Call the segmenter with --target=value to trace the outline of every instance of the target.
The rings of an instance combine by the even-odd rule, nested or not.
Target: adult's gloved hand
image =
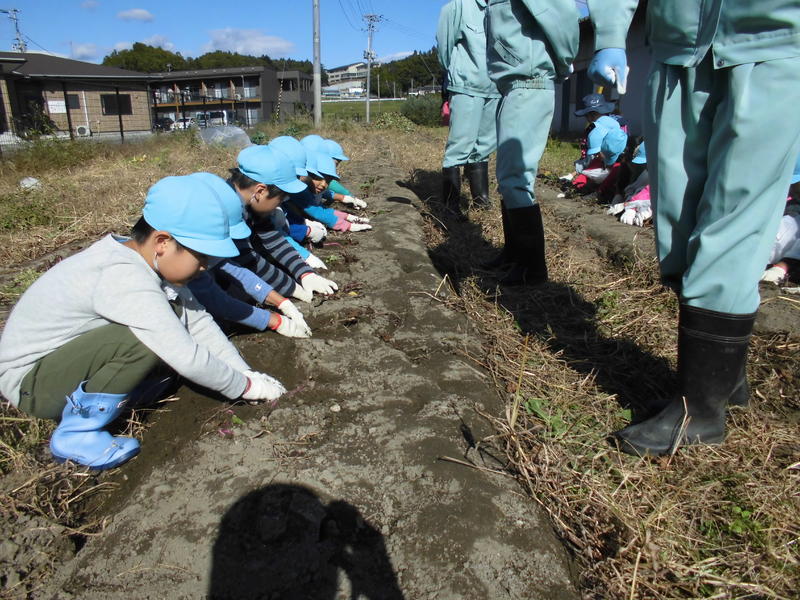
[[[361,199],[350,195],[344,195],[341,201],[346,204],[351,205],[355,208],[360,209],[364,209],[367,207],[367,203]]]
[[[293,291],[291,294],[292,297],[298,300],[305,302],[311,302],[313,298],[313,293],[310,291],[305,289],[300,283],[296,283]]]
[[[351,232],[356,232],[370,230],[372,229],[372,226],[368,224],[360,223],[352,223],[350,229]]]
[[[621,222],[627,225],[633,225],[637,214],[636,210],[632,208],[625,209],[620,218],[620,222]]]
[[[773,266],[765,271],[760,279],[762,281],[778,285],[784,281],[787,275],[787,271],[781,266],[777,265],[773,265]]]
[[[254,403],[269,401],[274,405],[278,398],[286,392],[285,388],[279,381],[264,373],[249,370],[244,373],[248,380],[248,385],[241,397],[245,400]]]
[[[324,262],[316,256],[312,254],[308,254],[310,255],[304,260],[309,266],[315,269],[328,270],[328,269]]]
[[[300,319],[295,320],[285,315],[276,315],[278,322],[277,326],[272,329],[277,332],[277,333],[286,337],[297,338],[306,338],[311,337],[311,330],[305,322],[304,320]]]
[[[596,52],[588,68],[587,74],[592,81],[599,85],[610,87],[616,85],[617,90],[620,95],[625,94],[629,69],[627,65],[627,59],[625,50],[621,48],[606,48]]]
[[[330,295],[338,290],[338,286],[334,281],[326,279],[314,273],[308,273],[301,276],[302,287],[308,291],[320,293],[324,295]]]
[[[305,224],[309,229],[307,236],[312,243],[318,243],[322,241],[327,235],[327,228],[321,223],[317,221],[309,220],[305,220]]]

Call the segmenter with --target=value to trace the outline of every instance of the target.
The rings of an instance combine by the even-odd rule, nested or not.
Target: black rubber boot
[[[460,167],[456,167],[442,168],[442,179],[443,183],[442,192],[442,201],[444,205],[452,211],[459,217],[463,218],[460,205],[461,201],[461,176]]]
[[[679,394],[661,412],[647,420],[614,433],[619,448],[626,453],[640,456],[668,454],[681,445],[722,443],[725,436],[725,409],[729,402],[736,399],[742,384],[745,365],[749,340],[756,314],[740,315],[722,313],[681,305],[678,346],[678,366]]]
[[[467,163],[464,167],[464,175],[468,180],[470,188],[472,207],[478,210],[486,210],[491,208],[491,201],[489,197],[489,185],[488,162],[481,162],[477,163]]]
[[[500,252],[492,259],[480,265],[483,270],[493,270],[513,262],[511,247],[511,243],[509,237],[510,226],[508,220],[508,212],[502,200],[500,203],[504,240],[504,245]]]
[[[512,257],[511,267],[507,274],[498,281],[502,285],[536,285],[544,283],[548,280],[548,276],[545,255],[545,244],[543,224],[540,207],[537,203],[529,207],[508,210],[508,245]]]

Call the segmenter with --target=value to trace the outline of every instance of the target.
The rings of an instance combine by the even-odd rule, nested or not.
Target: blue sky
[[[178,0],[154,2],[137,0],[11,0],[2,7],[19,9],[20,27],[30,51],[46,51],[80,60],[98,62],[113,49],[123,49],[138,41],[194,57],[211,50],[225,50],[255,55],[267,54],[273,58],[312,59],[312,0],[251,0],[247,2],[228,2],[217,0]],[[440,9],[448,0],[320,0],[322,63],[329,68],[361,60],[368,41],[361,15],[368,13],[381,15],[383,20],[378,26],[373,45],[379,59],[386,60],[403,57],[415,50],[427,50],[435,44],[436,23]],[[11,50],[14,36],[13,24],[5,15],[0,15],[0,50]]]

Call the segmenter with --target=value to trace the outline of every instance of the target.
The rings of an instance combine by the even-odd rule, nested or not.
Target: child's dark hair
[[[134,225],[131,230],[131,239],[138,244],[144,244],[148,239],[152,233],[156,231],[142,216]],[[178,249],[183,250],[184,246],[176,240],[174,240]]]
[[[229,169],[230,176],[229,181],[235,185],[238,189],[248,189],[258,184],[259,183],[243,173],[237,168]],[[267,187],[268,196],[273,197],[279,194],[284,194],[284,192],[277,186],[270,184]]]

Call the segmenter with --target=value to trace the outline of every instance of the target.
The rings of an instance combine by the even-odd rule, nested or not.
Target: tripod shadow
[[[398,183],[414,191],[423,203],[423,215],[429,218],[439,232],[441,241],[429,250],[429,255],[440,274],[449,276],[456,293],[460,294],[465,278],[474,278],[478,286],[512,314],[522,333],[545,341],[550,351],[563,359],[570,368],[583,375],[594,377],[598,387],[608,394],[615,395],[622,408],[631,408],[633,421],[641,421],[661,409],[675,389],[674,377],[667,360],[645,351],[630,339],[606,336],[600,329],[598,312],[603,307],[586,299],[570,285],[553,280],[541,286],[498,286],[497,274],[479,267],[499,251],[484,237],[482,227],[469,221],[461,221],[440,200],[441,174],[417,169],[407,181]]]
[[[312,490],[299,485],[273,484],[247,494],[230,507],[222,519],[214,546],[209,598],[216,600],[233,600],[277,598],[284,600],[331,600],[342,597],[340,579],[350,588],[348,597],[376,600],[403,600],[382,536],[351,504],[338,500],[325,504]]]

